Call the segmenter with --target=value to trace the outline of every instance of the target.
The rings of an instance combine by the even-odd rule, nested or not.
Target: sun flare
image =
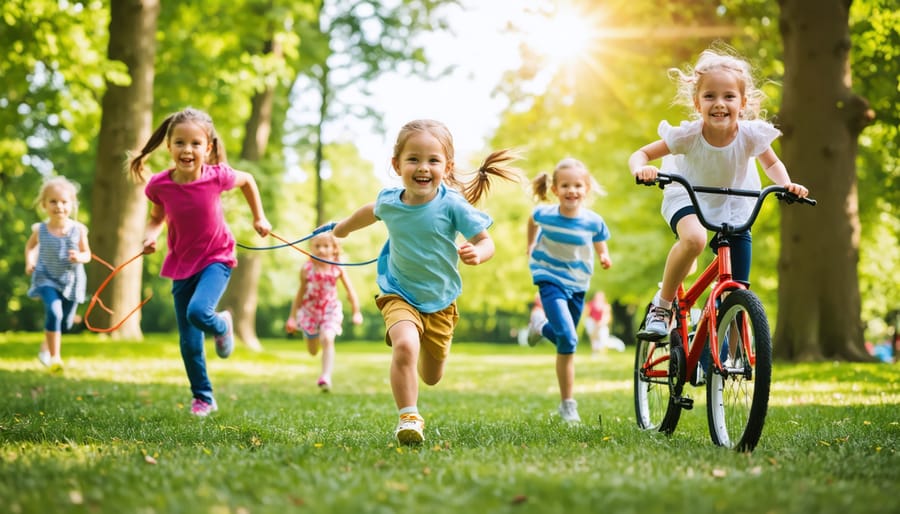
[[[562,7],[555,7],[550,10],[544,9],[539,12],[533,13],[523,25],[524,43],[530,50],[544,59],[552,66],[559,67],[584,58],[592,51],[591,47],[596,37],[596,27],[593,26],[592,19],[570,8]]]

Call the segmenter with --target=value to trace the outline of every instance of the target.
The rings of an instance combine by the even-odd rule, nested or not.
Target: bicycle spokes
[[[710,436],[715,444],[747,451],[754,449],[761,435],[767,409],[771,377],[771,345],[768,324],[762,305],[754,294],[747,290],[739,290],[731,293],[721,304],[718,316],[719,366],[715,366],[707,381],[707,405]]]

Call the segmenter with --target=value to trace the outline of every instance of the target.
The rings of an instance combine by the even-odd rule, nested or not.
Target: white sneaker
[[[542,330],[548,319],[542,317],[538,319],[533,319],[529,322],[527,342],[529,346],[534,347],[543,337]]]
[[[423,418],[417,413],[401,414],[395,432],[395,436],[400,444],[409,445],[418,444],[424,442],[424,431],[425,423]]]
[[[559,406],[559,414],[562,420],[570,424],[580,423],[581,419],[578,413],[576,400],[572,399],[566,399],[561,402]]]
[[[48,367],[51,365],[51,357],[49,352],[43,350],[38,353],[37,357],[40,362],[43,366]]]

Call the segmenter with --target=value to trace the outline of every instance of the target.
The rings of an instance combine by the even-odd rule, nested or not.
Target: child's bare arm
[[[348,217],[336,224],[333,230],[334,237],[345,237],[355,231],[375,223],[378,220],[374,214],[374,202],[361,207]]]
[[[481,232],[459,246],[458,250],[458,254],[463,263],[470,265],[477,265],[486,261],[493,257],[495,251],[495,247],[493,242],[486,230]]]

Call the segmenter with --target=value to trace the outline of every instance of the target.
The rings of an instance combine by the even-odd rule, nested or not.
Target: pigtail
[[[140,154],[131,159],[129,166],[133,176],[137,181],[142,183],[146,181],[144,171],[144,162],[147,156],[151,154],[165,139],[170,125],[176,114],[172,114],[165,118],[161,124],[152,134],[149,139],[141,150]]]
[[[212,129],[211,146],[210,154],[207,160],[208,164],[218,164],[227,162],[226,153],[224,143],[218,136],[214,129]]]
[[[547,172],[541,172],[531,182],[533,198],[538,202],[547,200],[547,193],[552,179]]]
[[[508,165],[519,158],[516,153],[507,149],[505,150],[495,151],[488,156],[476,172],[475,176],[472,180],[465,184],[462,190],[463,194],[469,203],[474,205],[490,190],[491,176],[495,176],[513,182],[522,182],[522,176],[521,171],[517,168]]]

